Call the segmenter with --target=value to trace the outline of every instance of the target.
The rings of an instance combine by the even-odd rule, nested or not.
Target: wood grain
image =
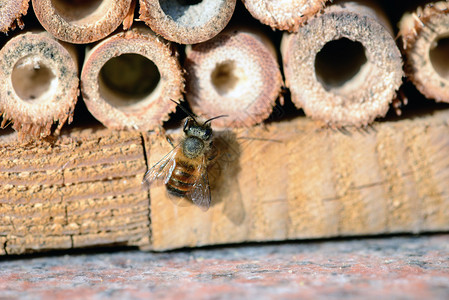
[[[148,199],[148,192],[141,187],[141,180],[146,168],[140,134],[136,133],[86,130],[67,134],[55,143],[51,143],[43,141],[36,144],[2,144],[1,151],[0,171],[2,183],[0,190],[0,235],[4,240],[2,253],[15,254],[32,251],[54,249],[63,249],[108,244],[140,245],[147,243],[149,238]]]
[[[20,144],[7,135],[0,136],[0,254],[16,254],[33,251],[105,245],[136,245],[144,249],[162,250],[215,244],[397,233],[413,233],[449,230],[449,123],[449,109],[422,116],[399,121],[379,122],[365,130],[338,131],[318,128],[315,123],[305,117],[229,132],[216,132],[215,144],[220,153],[209,172],[212,189],[212,207],[206,212],[184,201],[177,204],[167,198],[164,186],[152,186],[150,192],[142,188],[141,181],[147,168],[163,157],[172,148],[163,137],[152,133],[118,132],[107,130],[78,130],[66,133],[54,143],[42,141],[35,144]],[[180,137],[178,132],[169,132],[175,140]]]
[[[166,199],[164,187],[152,188],[151,195],[152,248],[157,250],[215,244],[255,241],[280,240],[380,234],[388,233],[445,230],[449,228],[449,201],[448,197],[449,161],[447,154],[449,143],[448,110],[437,115],[396,122],[376,123],[371,129],[343,131],[319,130],[311,121],[301,118],[292,121],[235,132],[237,136],[277,139],[281,142],[248,140],[236,148],[231,147],[235,159],[225,164],[224,175],[227,181],[212,193],[213,201],[211,209],[205,213],[193,206],[176,206]],[[155,162],[168,148],[161,150],[164,144],[156,140],[152,143],[150,163]]]

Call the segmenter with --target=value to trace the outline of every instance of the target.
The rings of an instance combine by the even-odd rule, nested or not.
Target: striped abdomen
[[[183,197],[192,190],[193,187],[199,176],[197,160],[188,160],[184,159],[176,159],[176,164],[174,169],[166,185],[168,191],[171,195],[179,197]]]

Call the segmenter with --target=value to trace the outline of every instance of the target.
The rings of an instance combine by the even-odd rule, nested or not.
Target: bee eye
[[[184,124],[183,131],[186,133],[190,128],[190,124],[189,119],[186,119],[185,123]]]
[[[206,128],[204,135],[205,140],[206,139],[210,138],[210,137],[212,134],[212,129],[210,128]]]

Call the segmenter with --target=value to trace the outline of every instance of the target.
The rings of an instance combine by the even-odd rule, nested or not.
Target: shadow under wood
[[[223,213],[228,219],[236,225],[242,224],[245,218],[246,214],[244,207],[238,179],[239,172],[241,171],[240,161],[241,147],[234,132],[230,131],[216,131],[212,147],[212,151],[216,157],[210,163],[208,167],[209,182],[211,187],[212,207],[223,201]]]

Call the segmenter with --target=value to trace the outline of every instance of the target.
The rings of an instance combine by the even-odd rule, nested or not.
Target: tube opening
[[[159,0],[160,6],[163,12],[175,22],[184,25],[182,26],[193,27],[200,26],[208,21],[213,16],[218,12],[219,8],[223,1],[213,0],[206,1],[198,0]]]
[[[227,61],[217,64],[215,68],[211,74],[211,81],[213,86],[219,95],[223,95],[227,94],[233,91],[241,79],[240,76],[244,74],[243,70],[238,69],[234,61]]]
[[[58,14],[69,23],[74,22],[81,21],[81,20],[85,21],[90,18],[95,19],[103,10],[99,7],[104,3],[106,7],[112,4],[109,0],[104,1],[102,0],[50,0],[57,13]]]
[[[57,86],[57,78],[52,69],[43,62],[39,56],[26,56],[19,60],[15,65],[12,71],[11,78],[13,87],[17,95],[22,99],[26,101],[31,101],[39,98],[48,93]]]
[[[102,97],[115,107],[128,107],[147,99],[152,96],[159,85],[161,77],[158,68],[152,61],[141,55],[137,54],[123,54],[109,60],[104,64],[99,73],[99,90]]]
[[[176,0],[180,5],[185,6],[194,5],[198,4],[202,2],[202,0]]]
[[[439,75],[449,81],[449,37],[437,37],[433,44],[433,48],[429,51],[430,60],[434,69]]]
[[[346,38],[342,38],[327,43],[316,56],[315,63],[315,69],[317,78],[323,85],[326,90],[343,87],[360,73],[360,71],[367,61],[365,53],[365,49],[360,42],[352,41]]]

